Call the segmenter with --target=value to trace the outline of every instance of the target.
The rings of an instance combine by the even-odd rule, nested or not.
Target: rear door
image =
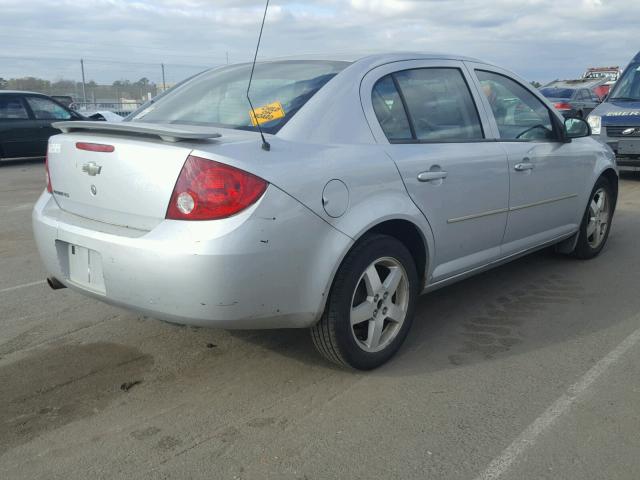
[[[562,140],[563,121],[522,81],[514,78],[506,71],[485,65],[470,64],[484,94],[483,99],[487,109],[493,113],[493,119],[500,138],[498,143],[508,155],[510,182],[509,215],[503,245],[502,256],[507,256],[562,237],[576,231],[585,208],[583,194],[596,160],[595,155],[589,145],[589,139],[580,139],[567,143]]]
[[[13,158],[44,157],[45,153],[44,149],[34,140],[38,133],[38,128],[27,107],[20,95],[12,95],[0,94],[0,158]]]
[[[436,60],[399,62],[376,68],[364,77],[361,88],[361,96],[367,117],[376,138],[396,164],[409,194],[431,225],[435,239],[434,266],[431,281],[438,281],[489,263],[497,258],[506,223],[509,181],[505,151],[491,138],[485,111],[477,106],[479,92],[472,87],[462,62]]]

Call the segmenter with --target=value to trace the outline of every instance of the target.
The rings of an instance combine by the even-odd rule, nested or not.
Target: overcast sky
[[[542,81],[578,76],[589,65],[625,65],[640,48],[640,0],[272,0],[267,19],[260,58],[308,53],[343,52],[375,52],[399,50],[454,53],[481,58],[513,70],[530,80]],[[125,78],[136,80],[143,76],[159,82],[161,62],[167,64],[167,82],[173,82],[209,66],[226,63],[227,51],[231,62],[244,61],[252,57],[264,5],[262,1],[238,0],[0,0],[0,77],[38,76],[50,79],[80,79],[79,58],[85,58],[87,78],[103,83]]]

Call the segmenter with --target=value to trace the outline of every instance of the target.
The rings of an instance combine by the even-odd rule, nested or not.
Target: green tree
[[[0,78],[0,90],[2,90],[7,89],[8,85],[8,81],[1,77]]]

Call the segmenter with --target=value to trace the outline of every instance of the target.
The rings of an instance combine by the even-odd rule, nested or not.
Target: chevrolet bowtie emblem
[[[100,174],[101,172],[102,166],[99,165],[94,162],[90,162],[85,164],[82,166],[82,171],[86,173],[90,176],[95,176]]]

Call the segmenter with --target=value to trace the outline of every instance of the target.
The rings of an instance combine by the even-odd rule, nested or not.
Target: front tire
[[[374,234],[364,238],[350,251],[337,272],[322,318],[311,330],[312,339],[318,351],[327,359],[340,365],[362,370],[374,369],[388,361],[398,350],[404,341],[412,323],[418,291],[419,281],[414,260],[407,248],[395,238],[386,235]]]
[[[605,245],[609,235],[614,212],[615,199],[610,182],[604,177],[600,177],[593,188],[580,228],[578,240],[572,255],[577,258],[582,259],[590,259],[596,257],[601,252]]]

